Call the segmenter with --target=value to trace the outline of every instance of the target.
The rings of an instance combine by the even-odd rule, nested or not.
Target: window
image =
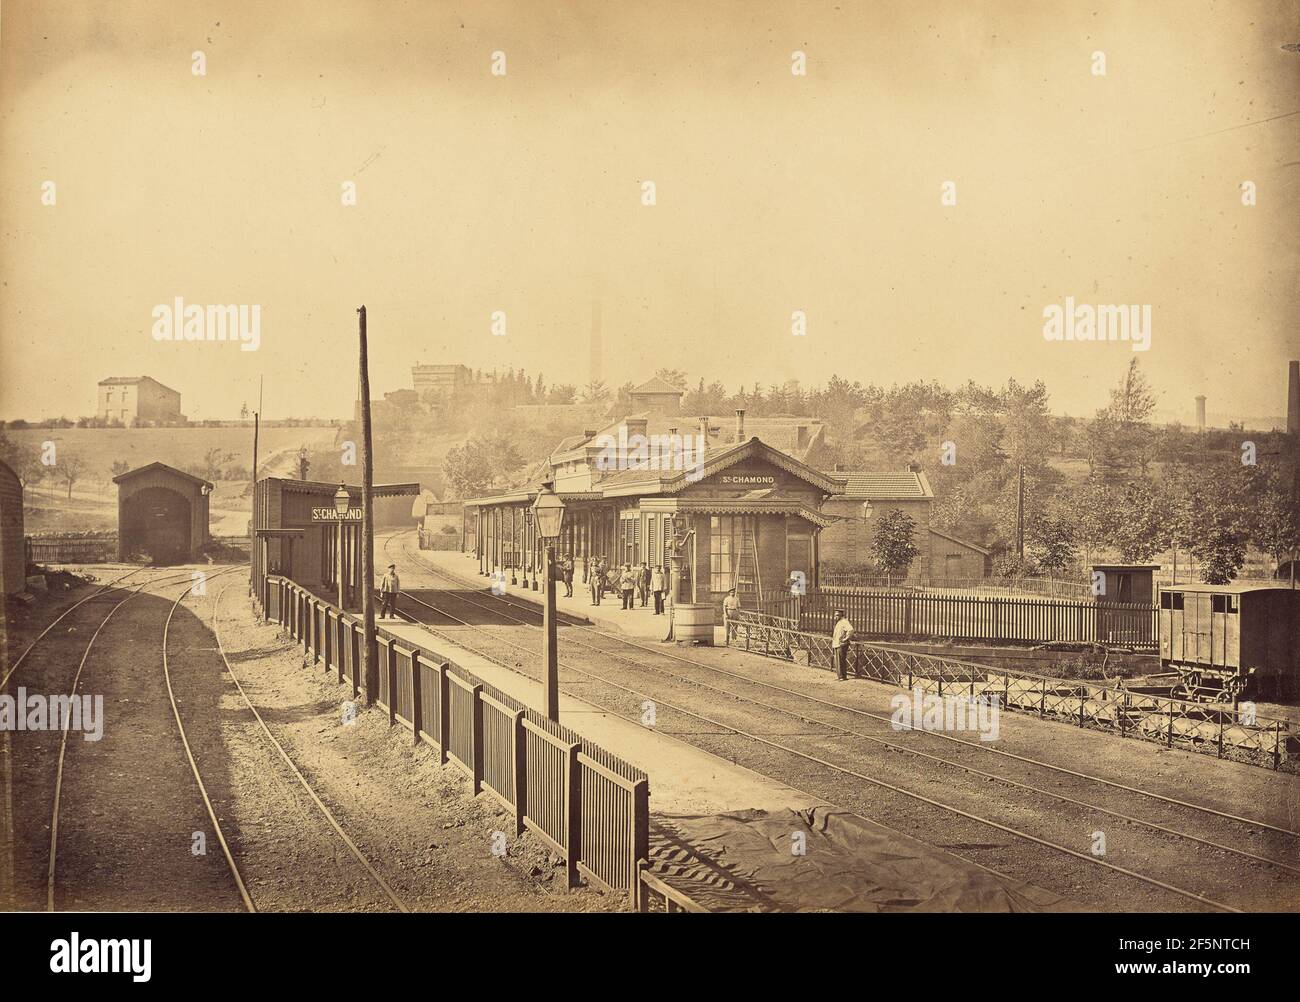
[[[1227,606],[1227,595],[1211,595],[1211,611],[1215,613],[1222,613],[1226,612]]]
[[[710,589],[714,592],[725,592],[735,587],[736,559],[740,549],[739,540],[740,519],[733,516],[712,516],[710,522]]]

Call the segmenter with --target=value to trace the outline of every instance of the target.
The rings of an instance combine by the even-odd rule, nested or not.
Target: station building
[[[557,556],[603,558],[615,565],[640,563],[668,566],[675,537],[682,545],[683,562],[677,601],[721,608],[722,599],[733,586],[746,606],[789,594],[792,577],[811,584],[816,580],[818,534],[835,520],[821,509],[841,485],[831,477],[756,437],[745,437],[743,411],[737,415],[734,437],[723,434],[710,417],[691,427],[675,414],[654,412],[630,416],[601,429],[565,439],[524,487],[465,501],[465,549],[477,556],[481,574],[500,571],[534,580],[542,562],[541,545],[527,512],[546,483],[566,505]]]
[[[118,489],[118,559],[125,561],[135,554],[146,554],[156,563],[185,563],[196,559],[199,551],[209,542],[209,498],[213,488],[212,483],[159,462],[155,462],[112,478]]]
[[[340,522],[335,512],[334,496],[340,484],[275,477],[258,479],[254,498],[251,557],[253,581],[259,584],[269,574],[283,575],[309,588],[337,591],[341,533],[344,578],[350,602],[359,594],[362,486],[345,485],[356,520]],[[422,492],[419,483],[373,485],[375,529],[409,527],[415,524],[411,506]],[[375,555],[376,568],[384,563],[381,553]]]

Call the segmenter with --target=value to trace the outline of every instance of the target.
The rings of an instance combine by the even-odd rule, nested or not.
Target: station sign
[[[775,486],[776,480],[774,476],[762,475],[740,474],[742,475],[724,475],[720,477],[721,484],[744,486]]]
[[[362,518],[362,509],[358,507],[349,509],[346,515],[341,515],[332,507],[316,507],[311,509],[311,522],[315,523],[338,522],[360,522]]]

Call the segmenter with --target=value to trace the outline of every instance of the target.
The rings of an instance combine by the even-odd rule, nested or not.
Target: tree
[[[488,437],[473,437],[463,444],[448,450],[443,463],[443,475],[456,495],[463,498],[477,496],[521,467],[525,463],[511,437],[499,430]]]
[[[1039,567],[1045,571],[1061,574],[1074,564],[1076,556],[1075,535],[1078,525],[1073,518],[1061,510],[1055,508],[1036,521],[1030,541],[1030,553]]]
[[[39,450],[8,437],[0,429],[0,459],[11,468],[25,489],[41,480],[47,471],[40,459]]]
[[[582,394],[582,402],[586,404],[597,405],[602,404],[608,401],[610,394],[609,390],[602,381],[594,380],[587,384]]]
[[[872,547],[876,562],[889,576],[898,571],[905,571],[920,553],[915,541],[915,521],[901,509],[891,508],[881,516],[875,530]]]
[[[218,447],[212,447],[205,453],[201,467],[203,479],[212,480],[220,479],[222,467],[227,463],[233,461],[236,457],[234,453],[222,450]]]
[[[556,405],[565,405],[575,403],[577,394],[576,387],[570,384],[556,384],[551,387],[547,394],[545,403]]]
[[[1268,471],[1261,467],[1249,467],[1242,470],[1249,501],[1247,508],[1247,530],[1250,541],[1273,559],[1275,574],[1286,559],[1300,549],[1300,503],[1288,484],[1289,472],[1285,467]]]
[[[1169,512],[1160,491],[1149,480],[1135,480],[1126,485],[1117,497],[1109,540],[1118,549],[1122,562],[1139,563],[1148,561],[1165,547],[1164,533],[1169,520]]]
[[[82,477],[87,468],[85,460],[76,453],[70,453],[64,450],[59,456],[55,469],[55,475],[67,486],[67,498],[71,499],[74,486]]]
[[[116,460],[111,465],[111,472],[114,477],[119,476],[130,471],[130,466],[128,462],[124,460]]]
[[[688,382],[686,374],[681,370],[665,368],[660,368],[655,371],[654,375],[675,387],[685,390]]]

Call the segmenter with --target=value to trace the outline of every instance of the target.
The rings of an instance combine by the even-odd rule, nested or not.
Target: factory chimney
[[[1204,432],[1206,427],[1206,397],[1202,395],[1195,396],[1196,408],[1196,419],[1198,431]]]
[[[1300,361],[1292,360],[1289,364],[1287,427],[1288,433],[1292,435],[1300,435]]]

